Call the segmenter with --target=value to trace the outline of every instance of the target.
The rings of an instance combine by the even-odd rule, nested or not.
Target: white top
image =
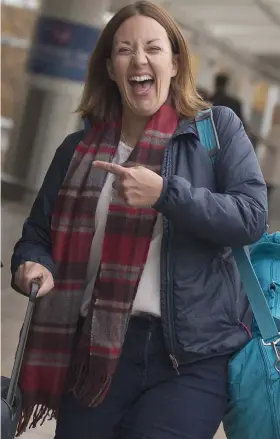
[[[158,214],[151,241],[146,263],[140,280],[133,306],[132,312],[135,314],[143,312],[159,316],[161,315],[160,308],[160,255],[163,227],[162,216]],[[86,316],[101,261],[102,249],[109,206],[112,194],[112,185],[115,179],[113,174],[108,173],[106,180],[98,201],[95,217],[95,233],[92,242],[91,249],[87,271],[87,285],[85,290],[83,302],[81,308],[81,315]],[[114,160],[115,163],[121,164],[125,162],[133,149],[120,141]]]

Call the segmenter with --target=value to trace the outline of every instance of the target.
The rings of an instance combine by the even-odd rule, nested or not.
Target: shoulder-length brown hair
[[[119,10],[108,23],[101,34],[89,61],[88,74],[81,101],[77,111],[80,112],[81,116],[89,118],[92,122],[99,122],[114,118],[120,112],[121,104],[120,94],[116,83],[109,78],[106,62],[111,56],[114,35],[122,23],[129,18],[136,15],[143,15],[154,19],[163,26],[167,33],[170,41],[173,53],[178,55],[179,68],[176,77],[172,78],[171,83],[171,91],[175,107],[180,115],[184,117],[193,117],[201,110],[210,106],[197,93],[191,69],[191,60],[190,51],[182,33],[172,17],[162,8],[148,1],[141,0],[126,6]]]

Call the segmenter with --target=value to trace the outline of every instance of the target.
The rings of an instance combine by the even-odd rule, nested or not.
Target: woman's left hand
[[[123,198],[127,205],[137,208],[151,207],[156,203],[160,196],[163,185],[163,180],[161,176],[150,170],[142,166],[137,166],[128,168],[117,164],[100,161],[96,161],[92,165],[95,167],[111,173],[115,175],[117,179],[114,185],[118,192],[119,196]]]

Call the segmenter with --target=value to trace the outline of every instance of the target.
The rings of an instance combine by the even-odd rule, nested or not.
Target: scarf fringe
[[[76,374],[75,385],[71,388],[74,395],[80,403],[89,407],[93,407],[97,406],[103,402],[107,394],[111,384],[112,376],[108,376],[106,369],[102,375],[100,373],[96,374],[96,369],[98,370],[98,367],[91,370],[90,371],[90,367],[83,362],[76,370]]]
[[[16,436],[17,437],[21,436],[27,429],[36,428],[38,423],[41,423],[38,425],[42,426],[46,420],[49,421],[57,418],[57,409],[51,409],[45,405],[41,404],[38,404],[23,410],[18,424]]]

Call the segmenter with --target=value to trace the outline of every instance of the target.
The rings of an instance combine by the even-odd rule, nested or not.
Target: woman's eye
[[[131,52],[131,49],[126,47],[123,47],[118,49],[118,53],[127,53]]]
[[[161,48],[160,47],[152,46],[154,47],[150,47],[147,49],[151,52],[157,52],[161,51]]]

